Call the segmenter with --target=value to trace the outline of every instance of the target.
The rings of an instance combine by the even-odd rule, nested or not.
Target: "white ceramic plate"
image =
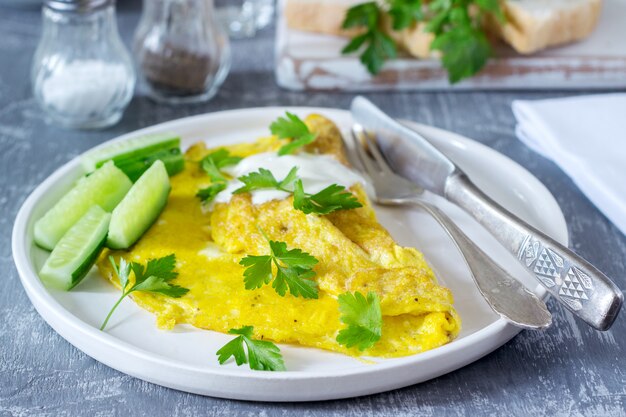
[[[154,317],[128,300],[122,303],[110,322],[106,332],[97,330],[119,293],[93,270],[83,283],[70,292],[47,290],[36,275],[48,254],[33,244],[33,224],[82,174],[78,160],[74,159],[59,169],[33,191],[20,210],[13,229],[13,254],[23,286],[39,314],[66,340],[95,359],[122,372],[160,385],[204,395],[247,400],[280,401],[324,400],[371,394],[418,383],[454,370],[474,361],[501,346],[519,332],[494,314],[479,295],[461,258],[447,237],[430,217],[416,210],[377,208],[380,220],[401,244],[414,246],[423,251],[443,284],[451,289],[455,297],[455,305],[463,321],[463,328],[458,338],[445,346],[417,355],[368,363],[336,353],[301,347],[280,345],[288,371],[279,373],[252,371],[229,362],[225,367],[218,364],[215,353],[231,336],[180,325],[170,332],[156,329]],[[415,128],[428,137],[463,168],[489,194],[503,205],[562,243],[567,244],[567,231],[562,212],[554,199],[542,184],[528,172],[506,157],[478,143],[443,130],[415,124]],[[210,146],[252,140],[268,133],[269,123],[287,110],[283,108],[259,108],[215,113],[180,119],[130,133],[114,140],[120,141],[142,134],[160,131],[173,131],[182,135],[184,147],[202,139]],[[543,298],[546,293],[491,236],[459,209],[437,198],[436,203],[454,219],[482,248]],[[347,111],[316,108],[288,108],[301,116],[314,112],[327,115],[345,130],[350,126],[351,118]]]

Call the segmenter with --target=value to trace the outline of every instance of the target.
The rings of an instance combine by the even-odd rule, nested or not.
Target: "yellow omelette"
[[[223,332],[244,326],[254,326],[254,338],[331,350],[355,356],[394,357],[409,355],[435,348],[451,341],[460,331],[460,320],[453,306],[451,291],[439,285],[433,272],[418,249],[400,247],[377,221],[375,213],[362,187],[357,184],[350,189],[364,206],[357,209],[337,211],[328,215],[305,214],[293,208],[292,198],[253,205],[249,194],[237,194],[227,203],[218,203],[209,211],[196,196],[198,190],[211,184],[198,162],[212,150],[200,143],[187,150],[185,170],[171,178],[172,190],[166,207],[156,222],[130,250],[104,253],[97,264],[104,277],[119,286],[107,259],[109,255],[141,263],[175,253],[179,276],[172,282],[190,290],[182,298],[172,298],[158,294],[135,292],[131,296],[138,305],[155,314],[159,328],[170,329],[178,323],[188,323],[199,328]],[[319,299],[306,299],[288,294],[280,297],[270,285],[254,290],[244,289],[242,258],[248,255],[265,255],[269,253],[268,243],[259,228],[272,240],[286,242],[288,248],[298,248],[314,256],[319,261],[314,268],[319,289]],[[383,317],[382,338],[364,352],[340,345],[336,340],[338,332],[346,326],[340,320],[337,295],[347,292],[378,293]],[[347,165],[339,131],[331,121],[319,115],[310,115],[305,121],[311,131],[317,133],[317,140],[306,148],[308,152],[329,154]],[[285,142],[274,136],[251,142],[224,147],[237,156],[245,157],[262,152],[275,151]]]

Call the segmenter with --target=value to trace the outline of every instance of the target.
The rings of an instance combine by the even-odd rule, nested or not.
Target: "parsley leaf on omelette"
[[[200,162],[200,166],[209,177],[212,182],[209,186],[199,190],[196,195],[204,203],[209,203],[216,197],[218,193],[226,189],[227,183],[227,178],[222,174],[221,169],[239,163],[242,157],[232,156],[228,150],[222,148],[205,156]]]
[[[250,192],[255,190],[268,189],[274,189],[287,192],[292,192],[290,189],[286,188],[296,180],[298,168],[297,167],[293,167],[284,179],[280,181],[276,179],[270,170],[263,168],[259,168],[259,170],[237,178],[245,185],[233,191],[233,194],[238,194]]]
[[[381,338],[382,320],[382,315],[379,298],[375,292],[369,292],[366,297],[358,291],[353,294],[349,292],[344,293],[338,296],[339,307],[341,314],[340,321],[348,326],[348,327],[341,330],[336,338],[337,342],[349,348],[355,346],[362,351],[372,346]]]
[[[136,291],[159,293],[174,298],[179,298],[186,294],[189,290],[177,285],[171,284],[170,281],[177,277],[178,273],[174,271],[176,262],[175,254],[173,254],[157,259],[152,259],[148,261],[145,267],[141,264],[133,261],[129,265],[124,258],[120,258],[119,266],[115,263],[114,258],[110,255],[109,260],[119,280],[122,290],[122,295],[114,305],[99,330],[103,330],[106,326],[112,314],[123,299],[130,294]],[[135,278],[133,284],[128,288],[131,283],[129,276],[132,269]]]
[[[285,192],[292,193],[294,197],[293,204],[294,208],[308,214],[313,213],[323,215],[331,213],[338,210],[345,210],[362,207],[362,204],[343,186],[336,184],[332,184],[315,194],[306,193],[303,187],[302,180],[297,177],[297,167],[293,167],[284,179],[279,181],[275,178],[271,171],[263,168],[238,178],[244,185],[233,192],[233,194],[239,194],[264,189],[274,189]],[[287,188],[293,184],[293,189]]]
[[[339,210],[344,210],[362,207],[362,204],[348,191],[342,186],[335,184],[330,185],[319,192],[315,194],[311,194],[305,193],[301,180],[296,180],[294,190],[294,208],[308,214],[312,213],[324,215]]]
[[[251,290],[259,288],[272,282],[272,286],[279,295],[284,296],[288,290],[295,297],[301,296],[305,298],[318,298],[318,292],[317,283],[311,279],[317,274],[311,268],[319,262],[315,257],[297,248],[288,250],[285,242],[269,240],[270,254],[261,256],[248,255],[240,261],[241,265],[246,267],[244,274],[245,289]],[[273,266],[277,272],[274,276]]]
[[[279,156],[293,153],[298,148],[310,144],[315,140],[317,135],[311,132],[306,124],[296,115],[286,111],[286,117],[280,117],[270,125],[270,131],[280,139],[293,139],[290,143],[282,146],[278,151]]]
[[[224,364],[230,357],[234,357],[237,365],[240,366],[245,363],[249,363],[250,369],[265,371],[284,371],[286,370],[280,350],[274,343],[268,341],[256,340],[252,338],[254,328],[251,326],[245,326],[238,329],[230,329],[228,333],[239,335],[229,342],[216,352],[220,364]],[[244,348],[244,344],[247,349],[247,356]]]

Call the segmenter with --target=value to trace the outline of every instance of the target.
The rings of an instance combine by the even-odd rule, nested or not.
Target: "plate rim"
[[[62,337],[89,356],[117,370],[157,384],[179,389],[176,385],[161,382],[116,366],[98,352],[85,348],[83,343],[70,334],[71,330],[86,338],[154,365],[205,375],[259,381],[323,381],[329,379],[370,374],[373,369],[380,372],[391,372],[412,364],[400,361],[383,362],[367,367],[360,367],[348,370],[326,371],[322,374],[315,374],[305,371],[243,373],[238,369],[220,368],[194,365],[170,359],[163,355],[145,350],[89,325],[70,312],[50,294],[38,278],[29,252],[32,248],[27,241],[28,225],[37,203],[49,188],[79,164],[79,154],[53,172],[32,191],[22,204],[15,219],[12,234],[12,254],[22,284],[31,302],[41,317]],[[433,376],[412,383],[418,383],[458,369],[499,348],[521,331],[500,318],[494,322],[454,343],[450,343],[426,352],[406,357],[411,358],[419,357],[418,362],[429,361],[430,357],[457,353],[476,345],[482,340],[490,340],[496,336],[500,341],[491,348],[462,364],[441,372],[435,371]],[[86,152],[115,142],[154,131],[175,130],[172,125],[187,124],[206,118],[237,115],[250,117],[251,113],[289,110],[299,112],[337,113],[350,114],[342,109],[299,106],[268,106],[211,112],[167,121],[120,135],[87,150]],[[564,216],[557,201],[547,188],[529,171],[510,158],[479,142],[447,130],[410,121],[413,126],[445,136],[464,144],[468,141],[482,150],[496,154],[523,171],[531,177],[550,195],[561,220],[565,223]],[[343,395],[301,399],[310,400],[344,398],[356,395]],[[357,395],[384,391],[408,385],[401,383],[387,389],[371,390]],[[237,395],[233,396],[214,394],[219,397],[250,399]],[[566,226],[563,232],[566,243],[570,240]],[[185,391],[211,395],[185,388],[181,388]],[[277,401],[262,396],[264,401]]]

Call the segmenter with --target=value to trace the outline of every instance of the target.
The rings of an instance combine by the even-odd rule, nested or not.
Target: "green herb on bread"
[[[397,31],[406,29],[420,22],[424,22],[426,32],[432,33],[434,38],[430,45],[430,49],[441,53],[442,64],[448,72],[449,82],[455,83],[465,78],[473,76],[483,68],[492,54],[492,50],[483,28],[483,21],[486,15],[492,15],[502,21],[504,18],[498,0],[434,0],[429,2],[420,0],[386,0],[383,5],[374,1],[355,5],[349,9],[343,23],[343,29],[361,28],[362,32],[354,37],[344,48],[342,53],[347,54],[359,52],[361,61],[371,74],[378,74],[387,60],[397,56],[397,46],[385,31],[382,22],[384,13],[390,16],[392,29]]]

